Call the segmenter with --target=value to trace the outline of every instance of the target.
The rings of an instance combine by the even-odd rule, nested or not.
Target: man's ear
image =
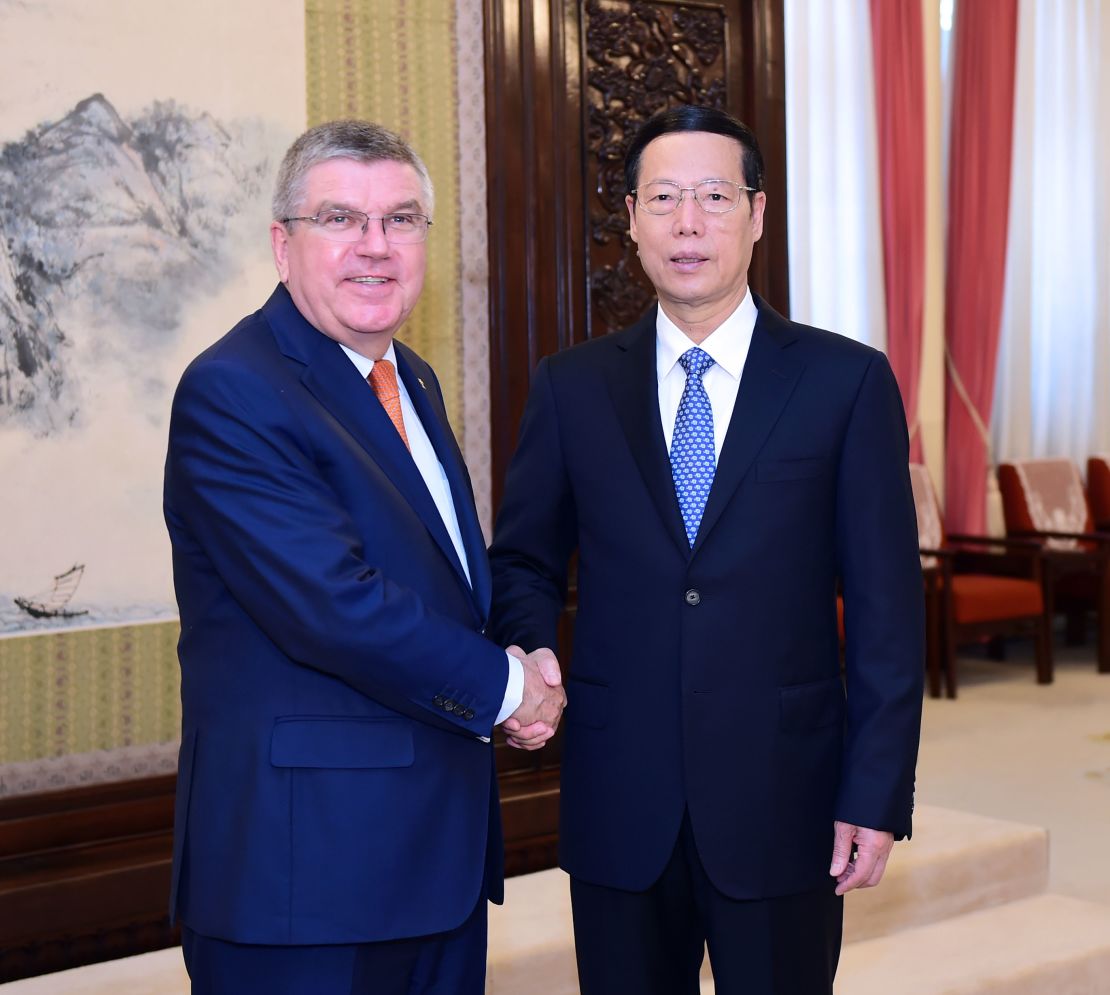
[[[270,228],[271,245],[276,268],[281,282],[287,283],[289,274],[288,251],[288,243],[289,235],[285,227],[281,222],[273,221]]]
[[[635,210],[635,198],[631,195],[626,195],[625,202],[629,214],[630,224],[630,235],[633,242],[638,242],[637,231],[637,222]]]
[[[761,237],[763,230],[763,221],[766,204],[766,195],[764,191],[759,191],[752,196],[751,207],[751,222],[753,229],[753,241],[758,241]]]

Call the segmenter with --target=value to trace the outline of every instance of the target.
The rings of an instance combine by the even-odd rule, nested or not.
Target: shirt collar
[[[375,361],[356,352],[342,343],[339,343],[342,349],[357,368],[364,380],[369,376]],[[393,341],[391,340],[386,352],[382,358],[391,362],[396,370],[397,364],[395,350]],[[400,376],[397,380],[400,384]]]
[[[749,286],[742,301],[728,317],[700,344],[700,348],[714,359],[715,365],[719,366],[735,380],[739,380],[745,363],[758,313]],[[657,308],[657,369],[660,380],[668,375],[682,354],[693,346],[692,341],[666,314],[661,306]]]

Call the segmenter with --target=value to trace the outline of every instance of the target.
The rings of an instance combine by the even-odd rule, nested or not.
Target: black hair
[[[752,186],[758,191],[764,188],[764,163],[757,139],[752,131],[744,124],[724,111],[710,107],[691,105],[681,105],[655,114],[642,125],[631,142],[625,158],[625,172],[626,192],[631,195],[637,187],[640,162],[644,148],[653,140],[665,134],[680,132],[705,132],[719,134],[736,140],[742,147],[741,165],[745,185]]]

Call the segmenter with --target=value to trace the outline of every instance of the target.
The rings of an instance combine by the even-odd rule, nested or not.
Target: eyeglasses
[[[411,244],[425,241],[431,222],[425,214],[395,213],[385,216],[370,216],[360,211],[335,209],[319,212],[316,216],[304,217],[290,217],[281,219],[282,223],[300,221],[311,222],[323,236],[334,241],[355,243],[365,236],[370,221],[380,221],[385,239],[392,244]]]
[[[703,211],[712,214],[724,214],[735,210],[739,203],[741,191],[756,192],[754,188],[723,179],[707,179],[687,188],[669,181],[655,181],[638,190],[633,190],[632,195],[637,198],[637,202],[646,212],[656,215],[667,215],[673,213],[681,204],[686,191],[690,191]]]

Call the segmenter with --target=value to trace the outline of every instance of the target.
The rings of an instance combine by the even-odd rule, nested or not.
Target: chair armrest
[[[949,549],[939,549],[920,547],[919,552],[920,556],[934,557],[940,559],[952,559],[955,553]]]
[[[1046,553],[1041,543],[1035,540],[1023,540],[1016,542],[981,536],[949,536],[963,545],[988,547],[980,550],[948,547],[942,550],[920,549],[921,556],[936,556],[944,568],[944,575],[973,573],[993,576],[1039,579]]]
[[[1110,546],[1110,533],[1104,532],[1078,532],[1048,530],[1044,531],[1024,531],[1016,532],[1012,535],[1019,537],[1072,539],[1104,546]]]
[[[995,546],[1001,549],[1008,549],[1024,551],[1034,551],[1042,549],[1042,543],[1035,538],[1024,536],[1015,537],[1011,536],[1003,537],[949,533],[947,537],[950,542],[962,545],[972,545]]]
[[[953,572],[954,553],[947,549],[919,548],[919,556],[928,557],[935,561],[932,565],[922,567],[922,571],[924,586],[927,593],[935,592],[940,587],[946,587],[950,585]]]

